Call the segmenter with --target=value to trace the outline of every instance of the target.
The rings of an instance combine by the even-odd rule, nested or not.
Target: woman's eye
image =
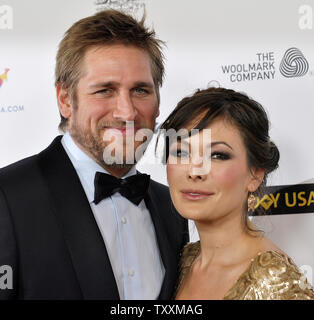
[[[231,158],[229,154],[228,153],[220,152],[214,152],[211,154],[211,158],[214,159],[223,160],[227,160]]]
[[[179,150],[172,150],[170,151],[170,155],[172,155],[174,157],[180,158],[187,157],[189,156],[188,152],[187,152],[183,150],[177,149]]]

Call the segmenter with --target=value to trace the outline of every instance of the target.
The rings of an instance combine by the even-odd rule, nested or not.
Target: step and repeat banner
[[[58,133],[59,116],[54,90],[54,70],[57,47],[65,31],[77,20],[106,8],[122,9],[140,18],[146,10],[148,26],[153,26],[159,38],[168,44],[164,51],[166,59],[166,77],[161,93],[160,115],[156,122],[161,123],[182,97],[192,94],[197,88],[205,88],[210,85],[222,86],[244,92],[262,104],[267,111],[271,122],[271,137],[278,146],[281,154],[279,169],[270,177],[265,195],[258,200],[258,205],[263,206],[266,212],[264,216],[252,217],[253,221],[274,241],[293,258],[305,272],[309,280],[313,283],[314,257],[314,45],[313,13],[314,0],[223,0],[217,1],[205,0],[45,0],[0,0],[0,168],[44,149]],[[154,139],[138,166],[139,170],[151,174],[152,178],[167,185],[165,169],[154,156]],[[191,224],[191,240],[197,240],[196,230]]]

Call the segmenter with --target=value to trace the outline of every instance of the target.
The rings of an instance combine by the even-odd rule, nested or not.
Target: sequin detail
[[[223,300],[314,300],[314,292],[312,287],[308,282],[304,274],[300,271],[291,258],[277,251],[266,251],[257,255],[231,288],[224,296]],[[176,292],[177,292],[185,276],[188,272],[190,267],[200,252],[200,241],[193,243],[189,243],[184,247],[181,258],[180,269],[180,273]]]

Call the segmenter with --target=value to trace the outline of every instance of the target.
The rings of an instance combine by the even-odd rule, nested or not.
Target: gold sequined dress
[[[251,262],[248,268],[241,275],[232,287],[224,296],[223,300],[314,300],[314,292],[311,286],[307,281],[306,277],[300,271],[290,257],[276,251],[266,251],[257,255]],[[192,264],[200,251],[200,241],[193,243],[188,243],[183,250],[181,259],[179,280],[178,281],[177,292],[185,276],[188,272]]]

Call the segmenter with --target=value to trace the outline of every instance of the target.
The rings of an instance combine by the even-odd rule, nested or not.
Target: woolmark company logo
[[[221,65],[222,72],[229,77],[230,82],[242,82],[258,80],[275,80],[277,68],[275,65],[276,61],[274,52],[260,52],[256,54],[256,60],[248,63],[244,63],[225,65]],[[309,70],[309,64],[302,52],[298,49],[293,47],[288,49],[284,54],[279,67],[279,70],[282,76],[289,78],[300,77],[306,75]],[[310,70],[309,75],[313,77],[314,72]]]
[[[95,4],[97,7],[97,11],[100,11],[106,9],[114,9],[118,10],[123,11],[129,14],[134,14],[139,12],[139,11],[144,9],[145,5],[143,1],[139,0],[95,0]]]
[[[0,89],[6,80],[7,82],[7,75],[10,70],[11,69],[7,68],[4,70],[4,73],[0,74]]]
[[[282,60],[280,64],[280,68],[279,69],[282,75],[288,78],[295,77],[299,77],[303,76],[307,73],[309,69],[309,65],[308,62],[300,50],[296,48],[291,48],[286,51]]]
[[[257,60],[249,63],[245,63],[228,65],[221,66],[222,70],[224,74],[228,75],[231,82],[238,82],[258,80],[274,79],[275,75],[275,69],[274,62],[275,64],[274,56],[274,52],[268,52],[264,53],[256,53]]]
[[[13,29],[13,8],[7,5],[0,5],[0,30],[11,29]]]

